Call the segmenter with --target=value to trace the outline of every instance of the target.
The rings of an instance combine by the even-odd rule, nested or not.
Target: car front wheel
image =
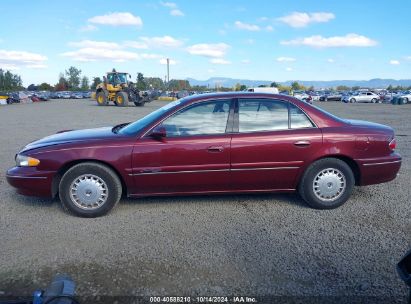
[[[348,164],[341,160],[333,158],[325,158],[317,161],[310,165],[303,175],[299,185],[299,192],[302,198],[306,201],[308,205],[316,209],[333,209],[338,207],[345,203],[349,198],[355,183],[354,175]]]
[[[60,182],[59,189],[59,195],[64,209],[78,216],[85,217],[96,217],[101,216],[107,213],[117,204],[120,199],[122,191],[122,187],[121,182],[117,175],[113,170],[106,166],[101,164],[88,162],[75,165],[68,170],[63,176]]]

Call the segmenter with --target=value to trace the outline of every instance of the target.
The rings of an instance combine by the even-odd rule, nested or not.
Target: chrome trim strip
[[[177,171],[168,171],[162,172],[164,171],[150,172],[143,172],[139,173],[129,174],[129,176],[152,175],[159,174],[171,174],[192,173],[196,173],[217,172],[222,172],[237,171],[268,170],[284,170],[293,169],[297,169],[300,167],[275,167],[271,168],[248,168],[228,169],[219,169],[201,170],[197,170]]]
[[[35,176],[22,176],[10,175],[6,175],[6,179],[8,177],[13,178],[28,179],[47,179],[47,177]]]
[[[139,173],[129,174],[129,176],[147,175],[162,174],[171,174],[190,173],[195,173],[214,172],[227,172],[231,170],[229,169],[212,169],[208,170],[196,170],[178,171],[165,171],[147,172],[143,172]]]
[[[401,160],[398,160],[394,161],[385,162],[375,163],[366,163],[362,165],[364,166],[369,166],[382,165],[389,164],[400,163],[403,161]]]
[[[261,170],[284,170],[293,169],[297,169],[300,167],[273,167],[269,168],[235,168],[230,170],[233,171],[244,171]]]

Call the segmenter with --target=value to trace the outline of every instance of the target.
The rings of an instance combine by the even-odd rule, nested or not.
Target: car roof
[[[241,91],[237,92],[223,92],[211,93],[207,93],[196,95],[192,95],[185,98],[185,101],[188,102],[197,100],[217,98],[219,99],[224,98],[250,98],[254,97],[259,98],[268,98],[285,99],[289,100],[290,96],[282,94],[278,94],[263,92],[256,92]]]
[[[347,125],[340,118],[336,117],[329,113],[319,109],[311,105],[292,96],[281,94],[266,93],[254,92],[227,92],[209,93],[197,95],[193,95],[182,98],[180,103],[179,108],[191,103],[194,103],[198,101],[205,101],[214,99],[218,99],[249,98],[265,98],[276,99],[290,102],[309,114],[309,115],[314,121],[318,127],[337,126]]]

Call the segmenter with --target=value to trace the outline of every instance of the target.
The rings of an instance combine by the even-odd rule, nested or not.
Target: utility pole
[[[168,57],[167,59],[167,82],[171,81],[170,80],[169,75],[169,63],[170,59]]]

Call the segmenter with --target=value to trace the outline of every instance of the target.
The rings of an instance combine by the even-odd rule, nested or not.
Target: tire
[[[356,102],[355,98],[351,98],[353,99],[350,99],[350,103],[356,103]]]
[[[96,100],[98,105],[100,106],[104,106],[108,105],[108,102],[107,97],[104,91],[101,91],[96,94]]]
[[[108,167],[98,163],[86,162],[72,166],[63,176],[59,185],[59,197],[65,210],[75,215],[82,217],[98,217],[107,214],[120,200],[122,192],[122,185],[120,179],[114,171]],[[100,202],[100,206],[91,206],[99,201],[92,199],[96,196],[105,202]],[[74,187],[79,190],[74,192]]]
[[[298,189],[301,196],[307,203],[310,207],[317,209],[334,209],[342,205],[348,200],[352,192],[355,182],[354,174],[348,164],[341,160],[334,158],[325,158],[317,161],[310,165],[304,173],[300,181]],[[327,187],[329,183],[334,186],[330,193],[325,192],[321,193],[321,185],[323,182],[323,187]],[[345,181],[336,186],[339,190],[335,188],[336,182],[340,182]],[[313,190],[316,186],[317,193]],[[342,186],[345,189],[341,190]],[[320,197],[322,193],[324,196]],[[333,196],[327,196],[331,194]]]
[[[376,103],[377,101],[374,97],[371,101],[371,103]]]
[[[403,98],[403,103],[406,104],[409,102],[408,98],[406,97]]]
[[[115,103],[117,106],[124,107],[128,106],[129,102],[127,93],[126,92],[120,91],[115,96]]]

